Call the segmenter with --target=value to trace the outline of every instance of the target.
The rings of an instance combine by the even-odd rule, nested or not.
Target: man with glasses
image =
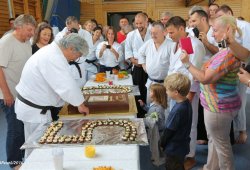
[[[44,123],[51,122],[51,115],[56,108],[62,106],[65,101],[70,104],[77,107],[79,112],[85,114],[85,115],[89,113],[89,109],[84,104],[84,98],[76,82],[72,76],[67,62],[76,60],[83,55],[88,54],[88,46],[85,40],[75,33],[68,34],[60,40],[58,44],[54,42],[41,49],[30,58],[25,65],[22,74],[20,81],[16,87],[18,93],[15,105],[17,119],[23,121],[25,134],[25,142],[32,132],[37,128],[39,124]],[[27,149],[26,151],[26,157],[28,156]]]

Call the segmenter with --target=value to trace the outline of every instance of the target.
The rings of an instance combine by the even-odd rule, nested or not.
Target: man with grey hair
[[[168,12],[163,12],[162,14],[161,12],[160,19],[160,20],[164,27],[165,27],[167,22],[173,15],[172,13]]]
[[[7,160],[11,168],[18,169],[22,163],[23,153],[20,149],[24,142],[24,134],[23,123],[16,118],[16,114],[14,110],[14,106],[16,94],[15,86],[16,86],[20,79],[22,70],[25,64],[28,59],[32,54],[32,49],[29,40],[34,34],[36,22],[33,16],[29,15],[21,15],[15,19],[14,24],[14,32],[10,33],[3,36],[0,42],[0,106],[3,111],[6,115],[7,125],[7,135],[6,144]]]
[[[148,75],[148,78],[146,83],[147,91],[147,104],[149,107],[150,101],[150,88],[151,84],[153,84],[158,83],[163,84],[164,80],[167,75],[169,66],[169,60],[171,52],[172,41],[166,38],[165,36],[164,27],[162,23],[160,22],[155,22],[152,24],[151,33],[151,37],[153,38],[144,43],[140,49],[139,48],[139,53],[138,64],[142,64],[142,66],[145,71]],[[166,161],[165,160],[158,151],[158,149],[151,148],[152,156],[153,160],[154,158],[153,164],[158,166],[164,163]],[[158,143],[151,143],[155,146],[158,146]],[[139,100],[140,103],[143,107],[143,101]],[[165,121],[165,116],[162,118],[164,123]],[[153,138],[155,137],[157,136],[153,136]]]
[[[195,5],[193,6],[192,7],[189,11],[188,13],[190,17],[191,15],[191,14],[195,12],[195,11],[202,10],[205,12],[206,12],[203,7]]]
[[[64,100],[74,106],[78,107],[79,112],[85,115],[89,113],[89,109],[84,104],[84,98],[76,82],[72,76],[67,62],[73,61],[88,53],[88,46],[85,40],[75,33],[71,33],[60,40],[58,44],[54,42],[41,49],[33,55],[31,57],[27,62],[24,67],[20,81],[16,87],[18,93],[15,105],[17,115],[17,119],[23,121],[25,134],[25,142],[32,132],[37,128],[39,124],[44,123],[51,122],[51,115],[56,107],[60,107],[64,104]],[[25,154],[27,158],[29,153]]]
[[[151,84],[158,83],[163,83],[166,76],[167,76],[169,67],[169,62],[171,51],[172,41],[166,38],[165,35],[165,30],[163,24],[160,22],[156,22],[152,24],[151,33],[151,37],[153,38],[144,43],[140,49],[139,48],[139,53],[138,64],[142,64],[142,66],[145,71],[148,75],[148,78],[146,83],[147,91],[147,104],[151,103],[150,102],[150,98],[149,94],[150,92],[149,88]]]
[[[72,32],[73,32],[74,29],[77,30],[79,35],[83,37],[81,38],[85,38],[86,34],[85,36],[86,33],[79,27],[79,23],[78,19],[74,16],[71,16],[67,17],[67,18],[65,22],[66,27],[60,32],[56,35],[55,34],[55,39],[54,41],[58,42],[66,35]]]

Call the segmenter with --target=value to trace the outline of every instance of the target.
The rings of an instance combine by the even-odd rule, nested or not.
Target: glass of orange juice
[[[85,156],[89,158],[91,158],[95,157],[96,153],[95,146],[91,145],[87,145],[89,146],[85,146]]]

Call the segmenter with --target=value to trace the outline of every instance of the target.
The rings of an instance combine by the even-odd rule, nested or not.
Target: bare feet
[[[195,166],[196,162],[194,157],[187,157],[184,162],[184,166],[185,170],[190,170]]]
[[[197,140],[197,144],[200,145],[207,145],[208,143],[208,141],[206,140]]]
[[[245,144],[247,140],[247,135],[246,131],[241,131],[240,130],[239,135],[236,140],[236,143],[239,144]]]

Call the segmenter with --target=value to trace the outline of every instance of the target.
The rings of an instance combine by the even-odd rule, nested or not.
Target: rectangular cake
[[[85,100],[85,104],[89,109],[90,110],[90,114],[93,113],[102,113],[127,112],[129,111],[129,107],[128,94],[126,93],[109,93],[105,94],[84,94]],[[71,105],[69,105],[68,108],[68,113],[71,114],[75,114],[79,113],[77,107],[75,107]]]

